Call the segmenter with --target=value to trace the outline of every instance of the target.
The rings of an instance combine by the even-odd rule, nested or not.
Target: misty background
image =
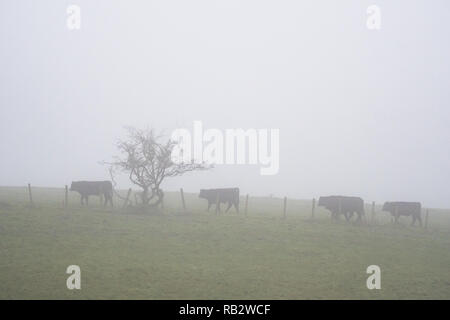
[[[276,176],[260,176],[260,166],[218,166],[210,171],[193,173],[165,181],[162,189],[196,192],[201,188],[239,187],[242,194],[307,198],[333,194],[361,196],[367,201],[405,200],[418,201],[429,207],[450,207],[449,189],[450,177],[450,89],[450,4],[446,1],[268,1],[264,0],[82,1],[0,1],[0,186],[22,186],[26,185],[62,187],[74,180],[109,180],[107,168],[98,162],[111,160],[117,153],[115,142],[127,134],[123,126],[153,127],[169,133],[180,126],[191,129],[194,120],[202,120],[204,129],[253,128],[280,128],[280,169]],[[66,9],[71,3],[81,6],[81,30],[71,31],[66,26]],[[368,30],[366,8],[374,3],[381,8],[381,31]],[[129,188],[127,177],[118,180],[120,188]]]

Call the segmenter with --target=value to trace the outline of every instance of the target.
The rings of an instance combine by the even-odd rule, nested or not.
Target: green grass
[[[121,209],[119,200],[115,199],[116,209],[103,208],[93,196],[90,208],[80,207],[78,195],[71,193],[69,209],[62,209],[63,189],[33,188],[35,207],[29,207],[27,189],[1,187],[0,192],[0,299],[7,299],[446,299],[450,299],[450,211],[431,210],[428,230],[409,226],[409,219],[404,217],[400,225],[391,225],[387,213],[377,212],[376,221],[373,225],[348,224],[343,221],[333,222],[325,211],[317,210],[314,221],[310,219],[311,201],[288,200],[287,219],[282,219],[282,199],[270,198],[250,198],[248,217],[234,213],[219,215],[205,212],[205,203],[192,194],[185,194],[190,215],[181,215],[181,203],[178,193],[166,193],[164,214],[152,215]],[[67,290],[65,268],[73,264],[81,266],[81,290]],[[381,266],[381,290],[367,290],[365,268],[373,264]]]

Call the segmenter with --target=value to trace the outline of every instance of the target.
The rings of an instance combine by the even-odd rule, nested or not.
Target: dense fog
[[[182,187],[188,192],[198,192],[200,188],[239,187],[242,194],[285,196],[304,199],[331,194],[361,196],[366,202],[391,200],[420,201],[426,207],[449,207],[448,186],[450,179],[450,112],[449,69],[450,9],[447,1],[377,1],[382,13],[380,30],[369,30],[366,25],[368,1],[265,1],[257,0],[198,1],[77,1],[81,10],[81,30],[67,29],[67,1],[1,1],[0,10],[0,186],[27,185],[62,187],[74,180],[109,180],[108,169],[99,162],[109,161],[117,154],[116,141],[126,135],[125,126],[152,127],[170,136],[173,130],[183,128],[193,131],[194,121],[201,121],[204,130],[251,129],[279,129],[279,171],[272,175],[260,175],[260,165],[218,165],[212,170],[191,173],[164,182],[163,189],[172,191]],[[131,186],[126,176],[119,178],[119,188]]]

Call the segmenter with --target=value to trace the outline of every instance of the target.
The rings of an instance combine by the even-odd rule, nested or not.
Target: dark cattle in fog
[[[320,197],[318,202],[318,206],[324,207],[330,211],[331,211],[333,218],[337,218],[340,214],[344,215],[348,222],[351,218],[355,212],[358,216],[357,220],[360,221],[363,215],[365,214],[364,209],[364,202],[362,198],[357,197],[335,196],[326,196],[324,197]]]
[[[104,196],[104,205],[106,206],[108,202],[113,206],[112,199],[113,194],[113,190],[111,181],[75,181],[71,183],[70,191],[77,191],[81,196],[81,204],[84,205],[84,200],[86,200],[86,204],[88,204],[88,197],[91,195]]]
[[[421,203],[417,202],[385,202],[382,209],[384,211],[390,212],[392,216],[394,216],[396,224],[401,215],[408,216],[412,216],[412,225],[414,225],[416,220],[419,220],[420,225],[422,225],[421,214]]]
[[[220,203],[227,203],[228,205],[226,212],[230,209],[233,204],[237,212],[239,212],[239,188],[224,188],[220,189],[201,189],[200,192],[199,197],[208,200],[208,212],[210,207],[218,201],[218,210],[220,213]]]

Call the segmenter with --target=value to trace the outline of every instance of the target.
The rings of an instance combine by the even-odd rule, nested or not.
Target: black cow
[[[216,208],[220,213],[220,203],[228,203],[228,207],[226,210],[227,213],[233,204],[235,208],[239,214],[239,188],[223,188],[221,189],[201,189],[200,191],[199,198],[207,199],[208,203],[208,212],[212,204],[217,204],[218,207]]]
[[[111,181],[73,181],[70,188],[70,191],[76,191],[80,193],[81,197],[81,204],[84,205],[84,200],[86,200],[86,205],[88,205],[88,197],[91,195],[104,196],[104,203],[105,207],[109,201],[112,207],[113,205],[112,199],[113,193],[113,189]]]
[[[384,211],[390,212],[395,219],[395,223],[398,223],[398,220],[401,215],[408,216],[412,216],[412,225],[414,225],[416,220],[419,220],[420,225],[422,226],[421,213],[421,202],[385,202],[382,209]]]
[[[364,206],[364,202],[362,198],[357,197],[335,196],[324,196],[319,198],[318,205],[324,207],[329,210],[332,214],[332,218],[337,219],[340,214],[344,215],[347,221],[348,221],[352,218],[354,213],[357,213],[358,216],[357,221],[361,221],[363,215],[365,215]]]

